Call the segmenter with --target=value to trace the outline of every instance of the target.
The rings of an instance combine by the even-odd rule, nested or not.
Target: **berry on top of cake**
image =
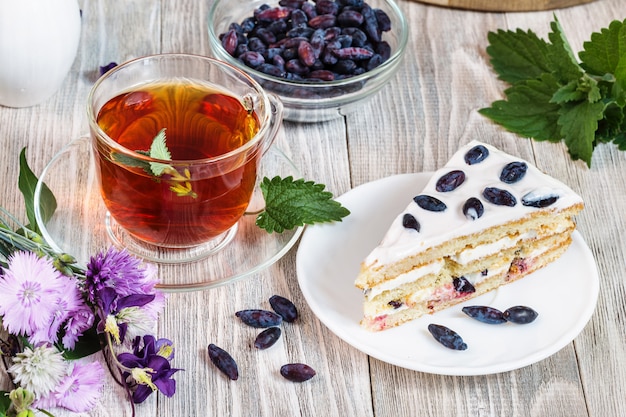
[[[454,305],[521,278],[558,259],[566,250],[571,242],[571,234],[575,229],[574,216],[584,208],[582,198],[560,181],[545,174],[526,161],[505,153],[490,145],[474,141],[459,149],[446,165],[435,172],[423,190],[416,190],[415,196],[407,196],[408,206],[394,219],[382,241],[363,261],[355,283],[364,293],[364,315],[361,325],[370,330],[383,330]]]

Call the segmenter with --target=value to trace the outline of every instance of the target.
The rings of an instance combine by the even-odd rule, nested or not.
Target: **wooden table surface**
[[[310,310],[296,280],[296,246],[274,265],[241,281],[206,291],[172,294],[158,326],[157,335],[173,339],[178,351],[174,366],[186,369],[176,375],[178,393],[172,398],[156,395],[137,408],[137,416],[340,416],[344,417],[451,416],[620,417],[626,415],[626,310],[624,306],[626,253],[626,154],[612,145],[598,145],[590,168],[580,161],[572,163],[563,144],[537,143],[508,133],[475,112],[501,97],[505,85],[496,79],[485,52],[488,30],[526,28],[546,37],[555,12],[576,52],[593,32],[626,17],[625,0],[599,0],[592,3],[553,11],[514,13],[487,13],[440,7],[413,1],[398,2],[411,24],[407,56],[392,83],[352,115],[320,124],[285,123],[276,143],[296,164],[305,178],[324,183],[336,196],[364,183],[395,174],[432,171],[445,163],[461,144],[477,138],[531,161],[553,176],[564,181],[583,196],[587,207],[578,218],[578,228],[596,259],[600,276],[600,293],[595,314],[580,335],[553,356],[518,370],[485,376],[442,376],[403,369],[370,357],[346,343],[324,326]],[[22,199],[17,188],[18,154],[27,145],[29,162],[36,173],[69,141],[87,132],[86,97],[101,65],[161,52],[209,54],[206,21],[211,1],[169,0],[134,0],[128,2],[94,0],[81,2],[83,25],[78,54],[68,78],[55,96],[38,106],[19,109],[0,107],[1,174],[0,205],[15,213],[22,213]],[[300,323],[284,328],[283,340],[266,352],[254,352],[250,345],[254,332],[233,319],[235,310],[268,306],[267,299],[274,294],[286,295],[300,307]],[[229,381],[210,364],[205,350],[210,342],[226,348],[238,358],[241,375],[238,381]],[[121,390],[109,378],[103,401],[89,416],[130,416],[130,409]],[[278,374],[279,366],[288,362],[306,362],[317,370],[317,377],[303,384],[289,383]],[[161,271],[163,280],[174,274],[201,275],[203,270],[192,265]],[[91,234],[75,230],[77,248]]]

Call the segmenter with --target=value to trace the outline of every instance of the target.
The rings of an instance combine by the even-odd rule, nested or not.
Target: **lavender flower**
[[[170,377],[180,369],[172,368],[169,361],[174,355],[171,341],[164,339],[155,340],[153,336],[147,335],[143,337],[143,346],[141,342],[141,338],[137,337],[133,343],[133,353],[122,353],[117,356],[120,363],[130,370],[122,374],[126,380],[131,376],[135,383],[134,390],[132,397],[134,403],[141,403],[153,392],[157,389],[168,397],[174,395],[176,387],[176,381]]]
[[[59,293],[55,294],[55,308],[53,309],[50,322],[34,331],[29,339],[30,343],[34,345],[48,342],[54,344],[58,343],[58,333],[63,324],[75,314],[87,308],[77,285],[76,279],[62,275],[57,278],[62,282],[62,289]],[[79,337],[83,332],[89,328],[84,328],[76,329]]]
[[[73,311],[72,315],[68,318],[64,327],[65,333],[62,339],[62,344],[66,349],[73,350],[78,339],[86,331],[92,327],[94,323],[95,317],[92,310],[86,305],[84,305]]]
[[[65,290],[67,282],[63,280],[60,272],[56,270],[48,258],[39,258],[35,253],[20,251],[12,255],[8,261],[8,266],[0,278],[0,315],[5,329],[14,335],[30,335],[39,329],[50,324],[57,307],[58,296]]]
[[[61,407],[77,413],[89,411],[96,405],[102,395],[104,376],[104,370],[99,362],[90,362],[88,363],[73,363],[69,366],[66,374],[55,389],[46,396],[36,401],[35,405],[39,408]]]
[[[86,277],[86,285],[89,301],[102,307],[99,303],[102,299],[102,293],[106,288],[110,288],[114,289],[117,295],[122,297],[140,292],[147,293],[146,287],[154,279],[146,274],[146,267],[142,265],[141,260],[132,256],[125,250],[120,251],[112,247],[106,252],[101,252],[95,256],[93,256],[87,266]],[[152,288],[157,283],[153,282]]]

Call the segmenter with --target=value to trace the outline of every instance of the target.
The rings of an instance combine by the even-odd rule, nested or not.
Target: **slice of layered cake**
[[[411,203],[394,220],[379,246],[375,248],[363,262],[355,285],[364,291],[364,316],[361,325],[370,330],[381,330],[393,327],[428,313],[433,313],[484,293],[521,278],[554,261],[568,249],[575,224],[571,218],[583,208],[582,198],[563,183],[543,173],[527,162],[507,154],[487,144],[472,142],[459,150],[446,165],[435,173],[423,190],[406,198]]]

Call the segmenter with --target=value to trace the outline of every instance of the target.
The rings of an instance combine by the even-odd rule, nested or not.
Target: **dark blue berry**
[[[416,230],[418,233],[420,230],[420,224],[414,216],[408,213],[405,213],[402,221],[403,227]]]
[[[469,165],[471,165],[479,163],[489,156],[489,151],[485,146],[481,145],[476,145],[467,152],[464,157],[465,162]]]
[[[393,300],[388,302],[388,305],[394,308],[395,309],[400,308],[403,304],[403,302],[399,300]]]
[[[522,179],[525,175],[527,171],[528,167],[526,163],[521,161],[517,161],[509,163],[505,166],[501,172],[500,176],[500,180],[505,183],[510,184],[516,183]]]
[[[208,351],[209,357],[212,363],[231,380],[238,380],[238,369],[237,365],[235,361],[230,354],[221,348],[211,343],[208,347]]]
[[[390,58],[391,54],[391,47],[388,42],[384,41],[382,41],[377,44],[375,48],[376,53],[382,56],[384,60],[386,60]]]
[[[523,306],[514,306],[504,311],[503,316],[505,320],[513,323],[520,324],[527,324],[533,322],[537,318],[538,314],[536,311],[529,307]]]
[[[463,208],[463,212],[466,217],[471,220],[476,220],[481,217],[484,213],[484,207],[481,201],[474,197],[470,197],[464,204]]]
[[[329,0],[315,0],[316,5],[316,9],[317,13],[321,15],[325,14],[336,15],[339,10],[339,5],[335,1]]]
[[[467,306],[462,308],[462,312],[471,317],[475,319],[484,323],[491,324],[501,324],[506,322],[501,311],[492,307],[484,306]]]
[[[553,204],[559,199],[559,195],[555,193],[551,192],[531,191],[523,196],[521,201],[524,206],[534,207],[538,208],[542,208],[547,207]]]
[[[264,328],[268,327],[277,326],[281,324],[283,320],[281,316],[273,312],[265,310],[257,309],[249,309],[245,310],[238,311],[234,314],[238,317],[246,324],[253,327],[258,328]]]
[[[483,197],[492,204],[513,207],[517,204],[516,198],[509,192],[505,190],[494,187],[486,187],[483,192]]]
[[[278,77],[282,77],[286,74],[285,73],[282,69],[275,65],[265,63],[260,65],[256,68],[257,70],[266,74]]]
[[[272,346],[277,342],[281,335],[281,329],[278,327],[271,327],[264,330],[258,334],[256,338],[254,343],[254,347],[260,350],[266,349]]]
[[[255,19],[252,17],[248,17],[243,20],[241,24],[241,28],[242,32],[247,33],[251,32],[254,29],[255,25]]]
[[[476,291],[474,286],[464,276],[460,276],[462,277],[457,277],[453,278],[453,285],[456,291],[460,293],[473,293]]]
[[[282,376],[290,381],[295,382],[303,382],[308,380],[315,376],[316,374],[315,370],[309,366],[305,364],[301,363],[293,363],[284,365],[280,368],[280,372]]]
[[[381,9],[376,8],[378,9],[374,9],[374,13],[375,13],[378,25],[379,30],[385,32],[391,30],[391,21],[388,15]]]
[[[454,170],[445,174],[439,178],[436,184],[436,190],[440,192],[449,192],[454,190],[462,184],[465,180],[465,173],[460,170]]]
[[[443,202],[436,198],[431,196],[425,195],[419,195],[415,197],[414,196],[414,200],[422,209],[435,212],[441,212],[446,210],[447,206]]]
[[[292,12],[291,17],[292,28],[299,27],[307,27],[308,17],[305,12],[300,9],[297,9]]]
[[[345,34],[350,36],[352,40],[351,42],[351,46],[356,47],[364,47],[367,42],[367,35],[357,27],[347,27],[343,29],[340,33]]]
[[[428,329],[432,336],[440,343],[444,346],[451,349],[458,350],[467,350],[467,345],[463,340],[461,336],[452,330],[442,325],[434,324],[429,324]]]
[[[258,67],[260,65],[265,63],[265,58],[261,53],[254,51],[248,51],[241,54],[239,58],[248,66],[254,68]]]
[[[269,300],[269,302],[274,311],[282,317],[284,321],[291,323],[295,321],[298,317],[298,312],[296,306],[288,299],[284,297],[277,295],[273,295]]]

